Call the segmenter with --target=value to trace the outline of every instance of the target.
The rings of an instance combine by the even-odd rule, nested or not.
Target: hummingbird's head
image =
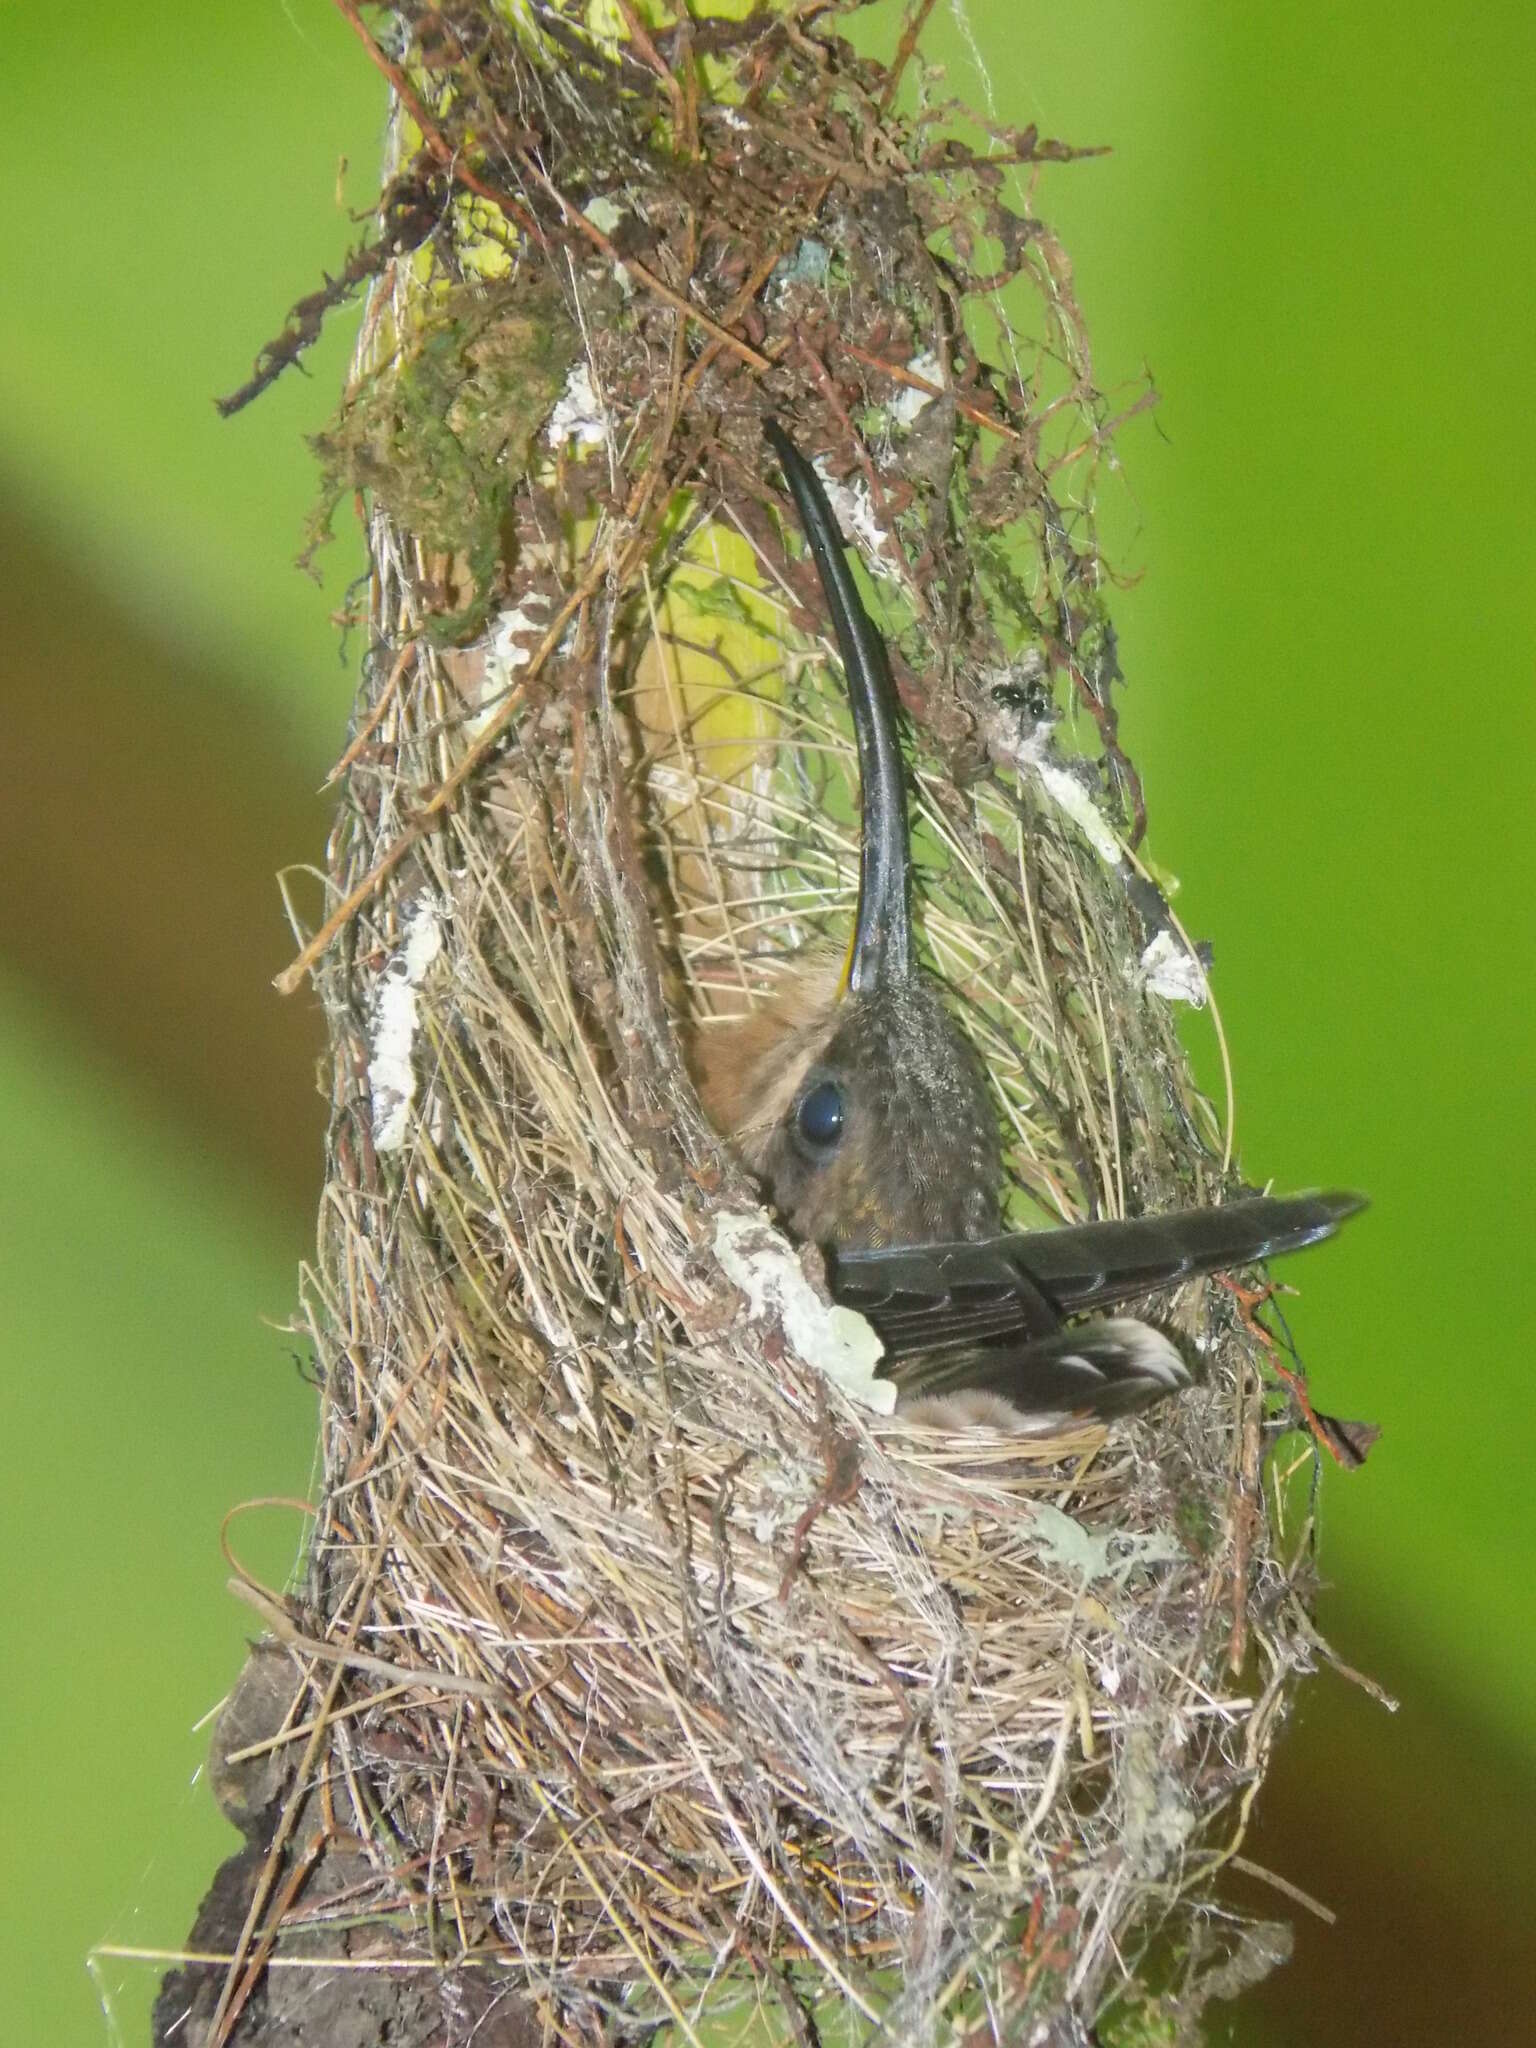
[[[996,1119],[981,1063],[914,957],[910,903],[911,858],[894,686],[884,643],[863,605],[847,563],[842,536],[817,474],[776,422],[767,423],[766,434],[783,464],[833,618],[849,691],[860,770],[861,834],[859,897],[853,936],[840,973],[822,959],[798,974],[773,1005],[753,1017],[732,1045],[703,1060],[702,1096],[717,1124],[734,1138],[793,1232],[811,1242],[846,1250],[981,1237],[999,1228],[1000,1151]]]
[[[836,986],[830,1003],[811,1004],[779,1043],[779,1058],[764,1061],[754,1106],[737,1141],[793,1233],[811,1242],[846,1251],[987,1236],[997,1231],[1001,1163],[996,1120],[979,1060],[926,976],[918,973],[863,991]],[[790,990],[780,1003],[810,992]]]

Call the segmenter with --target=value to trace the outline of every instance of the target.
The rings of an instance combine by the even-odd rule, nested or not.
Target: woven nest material
[[[1274,1411],[1257,1334],[1229,1290],[1196,1283],[1156,1311],[1199,1367],[1196,1389],[1135,1423],[1032,1444],[914,1429],[835,1383],[814,1255],[786,1246],[701,1112],[688,1072],[697,1040],[770,997],[809,948],[845,942],[857,884],[856,783],[846,704],[815,582],[760,437],[771,409],[819,456],[869,568],[911,723],[920,936],[993,1076],[1020,1223],[1217,1199],[1230,1181],[1149,963],[1186,950],[1132,856],[1141,796],[1114,734],[1114,650],[1090,510],[1108,433],[1060,250],[942,107],[892,114],[893,75],[820,32],[765,16],[602,46],[539,6],[535,32],[402,10],[402,43],[438,133],[479,167],[476,204],[445,182],[430,237],[380,268],[354,391],[326,447],[338,480],[372,490],[371,639],[315,972],[332,1035],[334,1114],[308,1322],[323,1375],[324,1492],[307,1575],[283,1626],[328,1717],[310,1758],[372,1860],[348,1925],[414,1927],[425,1952],[499,1973],[560,2040],[619,2039],[762,2008],[789,2039],[1072,2040],[1091,2024],[1191,2026],[1203,1994],[1240,1984],[1264,1944],[1211,1902],[1210,1877],[1235,1847],[1309,1632],[1307,1522],[1287,1531],[1259,1454]],[[393,206],[442,172],[401,130]],[[448,422],[454,470],[412,468],[415,425]],[[981,145],[1017,164],[1070,153],[1026,133]],[[657,124],[677,121],[692,148],[660,151]]]

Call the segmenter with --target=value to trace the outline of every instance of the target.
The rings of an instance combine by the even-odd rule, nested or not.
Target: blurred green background
[[[1533,166],[1527,138],[1536,28],[1525,6],[1219,9],[1190,0],[974,0],[936,13],[927,44],[974,99],[984,51],[999,116],[1116,152],[1048,175],[1038,203],[1069,244],[1106,388],[1152,366],[1164,403],[1125,435],[1111,528],[1120,562],[1147,572],[1120,603],[1129,739],[1150,787],[1153,855],[1184,877],[1183,920],[1216,945],[1216,982],[1238,1066],[1240,1148],[1251,1175],[1364,1186],[1376,1209],[1306,1271],[1295,1320],[1323,1404],[1386,1427],[1368,1469],[1324,1488],[1325,1631],[1403,1701],[1395,1718],[1327,1672],[1305,1693],[1249,1851],[1335,1908],[1336,1927],[1298,1919],[1298,1961],[1231,2015],[1228,2039],[1248,2045],[1529,2039],[1536,1771],[1536,1557],[1529,1486],[1531,989]],[[203,1716],[238,1666],[249,1617],[225,1595],[220,1520],[234,1502],[309,1488],[315,1403],[280,1332],[312,1234],[321,1153],[315,1007],[267,987],[289,950],[273,872],[319,856],[327,810],[311,793],[340,744],[353,673],[329,621],[361,559],[351,536],[330,551],[323,592],[291,569],[314,484],[301,435],[322,423],[344,365],[350,321],[248,414],[222,425],[210,405],[357,235],[381,140],[378,84],[327,0],[122,7],[10,7],[1,84],[13,172],[10,263],[0,313],[0,518],[6,770],[0,830],[0,1096],[9,1143],[0,1182],[8,1637],[0,1699],[5,1875],[0,2041],[141,2043],[157,1966],[84,1965],[92,1943],[176,1945],[231,1834],[197,1785]],[[267,1508],[233,1526],[240,1556],[280,1580],[302,1535],[293,1511]]]

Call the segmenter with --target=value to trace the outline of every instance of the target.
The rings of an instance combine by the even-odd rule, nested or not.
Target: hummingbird
[[[902,1416],[938,1427],[1040,1433],[1079,1419],[1111,1419],[1176,1393],[1191,1382],[1188,1366],[1168,1336],[1138,1316],[1103,1314],[1213,1271],[1246,1266],[1329,1239],[1365,1200],[1347,1192],[1253,1197],[1218,1206],[1015,1233],[1002,1231],[1003,1158],[998,1116],[980,1058],[916,954],[911,904],[912,866],[896,692],[884,640],[864,607],[822,479],[775,419],[763,431],[783,470],[830,613],[848,690],[860,777],[859,887],[853,931],[844,962],[814,960],[773,1003],[706,1036],[695,1062],[704,1109],[755,1173],[790,1234],[823,1250],[833,1300],[863,1312],[882,1341]]]

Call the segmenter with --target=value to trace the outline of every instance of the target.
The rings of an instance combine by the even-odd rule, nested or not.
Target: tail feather
[[[955,1429],[984,1425],[1013,1431],[1053,1429],[1077,1416],[1104,1420],[1134,1411],[1189,1385],[1190,1373],[1172,1343],[1160,1332],[1130,1317],[1089,1321],[1024,1343],[940,1358],[913,1359],[898,1370],[899,1412],[907,1419]]]

